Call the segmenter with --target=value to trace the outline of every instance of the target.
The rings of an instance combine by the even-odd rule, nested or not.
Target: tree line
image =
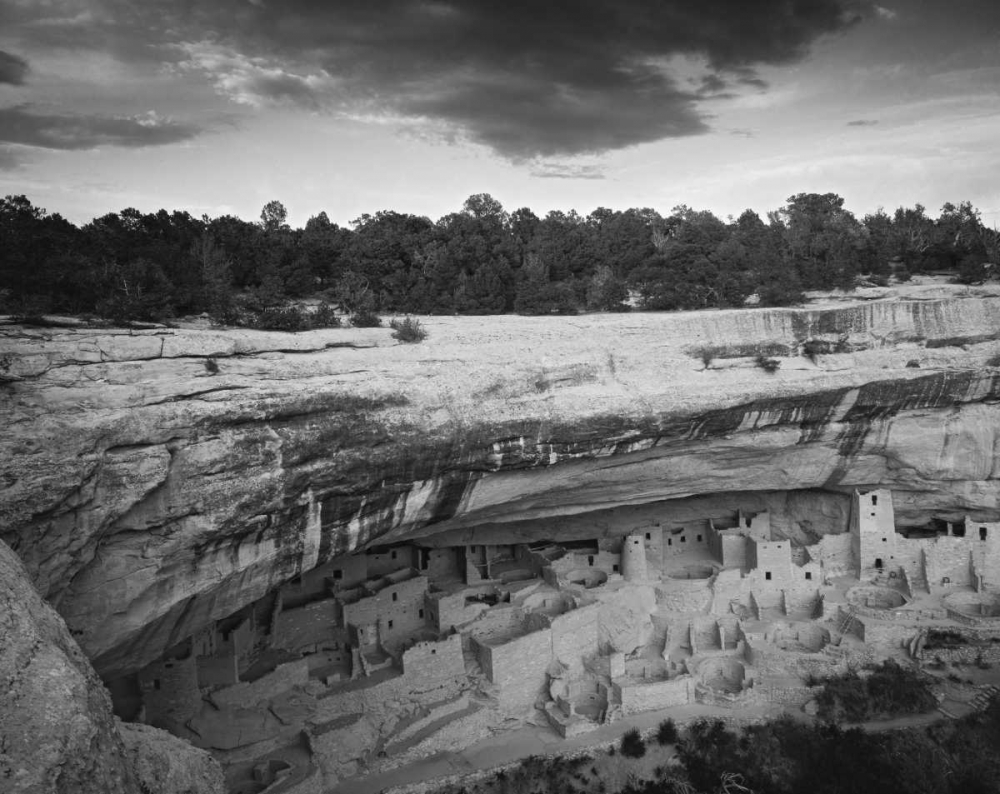
[[[680,205],[665,216],[650,208],[619,211],[600,208],[585,216],[554,210],[541,218],[526,207],[509,212],[489,194],[470,195],[460,210],[436,220],[387,210],[361,216],[344,229],[321,212],[299,229],[288,225],[286,208],[276,200],[265,205],[257,223],[230,216],[196,218],[182,211],[143,213],[131,208],[103,215],[80,227],[33,205],[26,196],[8,196],[0,202],[0,312],[24,317],[48,313],[91,314],[117,321],[150,320],[207,312],[216,322],[238,324],[306,298],[318,298],[363,320],[381,313],[438,314],[544,314],[586,311],[669,310],[741,306],[754,294],[762,305],[786,305],[800,301],[804,290],[854,287],[862,275],[883,284],[891,273],[903,279],[914,273],[950,271],[966,284],[985,280],[1000,261],[1000,234],[984,226],[979,211],[968,202],[945,204],[935,219],[920,205],[854,217],[837,194],[799,193],[763,219],[751,209],[724,221],[711,212]]]

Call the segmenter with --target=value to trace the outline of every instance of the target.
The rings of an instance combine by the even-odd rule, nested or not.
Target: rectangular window
[[[394,549],[391,553],[391,559],[394,560],[397,558],[397,554],[395,550]]]
[[[765,578],[766,580],[770,580],[772,579],[772,575],[770,571],[766,571],[768,572],[765,572]]]
[[[702,536],[700,533],[696,538],[698,542],[702,542]]]
[[[681,535],[680,541],[681,543],[685,543],[686,541],[686,536]]]
[[[615,564],[614,566],[613,564],[613,571],[614,573],[618,573],[619,571],[619,565]]]
[[[593,566],[595,560],[594,556],[588,556],[588,562],[589,566]]]
[[[393,620],[388,620],[387,625],[389,629],[392,629],[393,627]]]
[[[812,578],[812,572],[807,571],[806,573],[805,571],[805,579],[807,580],[811,580]]]
[[[342,580],[343,576],[343,571],[339,569],[337,569],[333,571],[333,579],[336,580]]]
[[[651,540],[651,533],[648,532],[644,534],[647,541],[650,540]]]
[[[872,505],[875,506],[877,505],[877,499],[878,499],[877,495],[872,495]]]
[[[153,684],[154,689],[156,690],[160,690],[161,688],[161,681],[158,679],[154,679]]]
[[[392,592],[392,600],[393,602],[398,601],[398,593],[394,592]]]
[[[422,619],[423,617],[424,619],[424,611],[423,609],[419,609],[418,612],[418,617]]]
[[[668,538],[668,546],[672,546],[672,539]]]

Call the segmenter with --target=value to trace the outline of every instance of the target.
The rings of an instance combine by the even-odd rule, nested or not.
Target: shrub
[[[422,341],[427,338],[428,334],[419,321],[411,317],[407,317],[402,320],[394,319],[390,321],[390,327],[394,330],[393,337],[403,343],[417,343]]]
[[[855,673],[828,679],[817,697],[820,717],[827,720],[858,722],[874,718],[927,712],[937,704],[923,677],[917,672],[900,666],[890,660],[875,668],[868,677],[862,678]]]
[[[920,362],[916,359],[912,359],[907,361],[906,368],[921,368]]]
[[[381,327],[382,323],[381,318],[373,312],[367,311],[352,314],[350,318],[351,324],[355,327]]]
[[[755,364],[766,372],[769,373],[774,373],[780,368],[781,362],[777,359],[768,357],[762,354],[758,354],[755,358]]]
[[[210,375],[214,375],[219,373],[219,366],[214,358],[209,357],[204,360],[204,365],[206,370]]]
[[[807,339],[802,346],[802,354],[816,364],[818,356],[829,352],[829,346],[825,341],[817,339]]]
[[[310,324],[312,328],[335,328],[341,326],[341,319],[336,313],[332,306],[324,301],[318,304],[311,314],[310,319]]]
[[[659,745],[675,744],[678,740],[678,732],[675,724],[672,719],[667,718],[659,724],[656,737]]]
[[[256,313],[252,323],[253,327],[263,330],[294,332],[308,329],[309,325],[308,319],[298,307],[288,306],[290,307],[267,307]]]
[[[709,368],[718,352],[715,348],[709,346],[705,346],[695,350],[695,355],[700,358],[705,368]]]
[[[623,735],[621,741],[621,751],[623,756],[631,758],[640,758],[644,756],[646,751],[645,741],[637,728],[632,728]]]

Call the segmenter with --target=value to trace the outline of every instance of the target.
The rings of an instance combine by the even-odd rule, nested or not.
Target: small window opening
[[[877,503],[878,498],[877,495],[872,495],[872,500],[871,498],[872,504],[873,506],[877,506],[878,501]]]
[[[808,571],[806,572],[805,573],[805,579],[807,580],[811,580],[812,578],[812,572]]]
[[[646,540],[651,540],[651,533],[647,532],[645,535]]]
[[[593,566],[594,564],[594,556],[588,556],[588,562],[589,566]]]
[[[394,624],[393,620],[388,620],[388,621],[387,625],[389,629],[392,629]]]
[[[700,533],[696,538],[697,542],[702,542],[703,537],[702,536]]]
[[[392,601],[398,601],[398,593],[394,592],[392,594]]]
[[[668,538],[668,546],[672,546],[672,539]]]
[[[876,558],[875,561],[875,568],[881,570],[883,567],[883,562],[882,558]]]
[[[960,524],[956,524],[953,529],[953,533],[955,537],[964,537],[966,533],[965,526]]]
[[[418,612],[418,617],[422,619],[423,617],[424,619],[424,611],[423,609],[419,609]]]
[[[613,571],[614,573],[618,573],[619,571],[619,566],[618,564],[614,564],[613,567]]]
[[[391,553],[391,559],[393,560],[397,559],[397,553],[394,549]]]
[[[686,536],[681,535],[680,542],[685,543],[686,541]]]
[[[765,579],[767,580],[771,580],[772,578],[772,574],[770,571],[766,571],[765,574]]]
[[[335,569],[333,572],[333,580],[343,580],[343,571],[339,569]]]
[[[431,652],[432,655],[436,655],[436,649],[432,649]]]
[[[153,684],[154,689],[156,690],[160,690],[161,688],[161,680],[159,679],[154,679]]]
[[[883,543],[887,542],[887,538],[883,537],[882,540]]]
[[[987,538],[987,527],[980,527],[979,530],[980,540],[984,542]]]

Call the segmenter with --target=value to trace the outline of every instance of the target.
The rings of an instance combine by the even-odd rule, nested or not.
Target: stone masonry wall
[[[220,707],[248,707],[256,703],[269,699],[298,685],[305,685],[309,679],[308,659],[300,659],[280,665],[273,671],[252,682],[241,682],[235,685],[212,693],[210,699]]]
[[[338,639],[340,635],[339,621],[340,617],[340,606],[333,598],[312,602],[304,606],[279,612],[274,623],[272,643],[273,647],[294,650],[305,646]]]
[[[694,701],[694,679],[686,676],[675,680],[650,683],[622,684],[617,683],[613,684],[614,697],[621,702],[622,713],[626,716],[640,712],[687,705]]]
[[[490,648],[493,682],[497,687],[498,703],[501,711],[508,714],[521,714],[529,710],[544,691],[547,683],[547,670],[552,658],[552,629],[543,629]]]
[[[443,640],[436,642],[420,642],[403,652],[402,661],[404,674],[411,679],[432,682],[465,675],[465,665],[463,656],[461,635],[456,633]]]

